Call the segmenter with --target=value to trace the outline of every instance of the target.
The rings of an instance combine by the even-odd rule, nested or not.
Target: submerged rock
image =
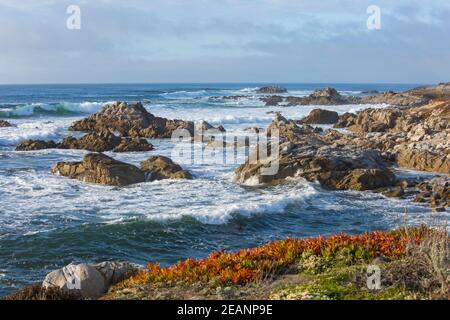
[[[0,120],[0,128],[10,127],[12,126],[8,121],[4,120]]]
[[[142,171],[146,173],[147,179],[151,181],[155,180],[172,179],[192,179],[192,175],[188,171],[184,170],[181,166],[173,162],[170,158],[162,156],[154,156],[142,162],[140,167]]]
[[[56,143],[52,140],[48,141],[38,140],[25,140],[17,145],[15,150],[18,151],[33,151],[47,149],[53,149],[58,147],[58,144]]]
[[[260,88],[255,92],[260,93],[271,94],[282,93],[286,93],[287,91],[288,90],[280,86],[278,86],[274,85],[276,86],[269,86]]]
[[[302,122],[308,124],[334,124],[338,122],[339,118],[338,112],[320,109],[313,109],[306,118],[304,118]]]
[[[138,168],[132,165],[121,162],[100,153],[92,153],[86,155],[81,162],[58,162],[52,169],[52,173],[89,183],[93,183],[105,185],[118,186],[124,186],[144,182],[145,180],[145,174]]]
[[[259,99],[264,102],[265,102],[265,106],[276,106],[280,103],[284,101],[284,98],[280,96],[269,96],[271,97],[266,97]]]

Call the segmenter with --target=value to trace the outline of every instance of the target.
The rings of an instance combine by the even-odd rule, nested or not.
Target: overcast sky
[[[88,0],[0,0],[0,83],[175,82],[332,82],[431,83],[450,81],[450,0],[345,0],[341,1],[321,0]],[[81,30],[66,29],[67,7],[72,4],[81,7]],[[372,4],[381,8],[381,30],[368,30],[366,23],[368,16],[367,7]]]

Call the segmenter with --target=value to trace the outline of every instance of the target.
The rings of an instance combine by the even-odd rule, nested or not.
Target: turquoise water
[[[87,184],[50,175],[50,168],[56,161],[81,159],[85,152],[77,150],[47,150],[25,153],[13,151],[16,144],[25,139],[61,139],[69,133],[67,129],[72,122],[100,109],[101,104],[112,101],[143,101],[149,111],[159,116],[189,120],[205,120],[215,125],[223,125],[229,134],[243,135],[245,128],[253,126],[266,127],[274,116],[267,112],[278,111],[291,118],[301,119],[315,106],[291,107],[264,107],[254,90],[262,84],[163,84],[157,85],[129,84],[124,85],[84,85],[0,86],[0,118],[13,122],[14,128],[0,128],[0,295],[4,295],[34,281],[40,281],[47,272],[72,262],[96,262],[106,260],[126,260],[142,265],[149,261],[157,261],[167,265],[187,257],[204,257],[214,250],[236,250],[261,244],[276,239],[325,235],[343,232],[355,234],[370,230],[391,228],[408,222],[417,224],[436,219],[425,206],[416,205],[404,200],[387,199],[377,194],[369,193],[323,191],[319,186],[300,180],[278,186],[261,188],[240,186],[232,181],[232,173],[239,163],[222,164],[214,163],[184,165],[196,178],[192,181],[164,181],[140,184],[124,188],[105,187]],[[147,153],[109,154],[118,159],[136,164],[154,154],[170,155],[174,145],[169,140],[151,140],[156,149]],[[367,90],[405,90],[416,85],[399,85],[329,84],[344,94],[360,94]],[[303,96],[324,85],[310,84],[284,84],[290,95]],[[325,108],[339,112],[354,111],[368,106],[329,106]],[[246,97],[235,101],[219,99],[225,95],[242,95]],[[445,215],[436,218],[448,219]]]

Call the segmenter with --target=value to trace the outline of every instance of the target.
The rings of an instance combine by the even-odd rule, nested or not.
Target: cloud
[[[187,82],[255,81],[308,82],[409,82],[424,83],[445,81],[450,73],[450,45],[446,39],[450,30],[450,5],[445,1],[399,1],[378,0],[382,15],[382,30],[370,31],[366,29],[367,7],[373,1],[357,0],[332,1],[264,0],[194,0],[190,1],[164,0],[130,0],[126,2],[117,0],[82,1],[68,0],[0,0],[0,44],[0,83],[69,82]],[[69,4],[78,4],[82,11],[82,29],[77,31],[65,29],[66,9]]]

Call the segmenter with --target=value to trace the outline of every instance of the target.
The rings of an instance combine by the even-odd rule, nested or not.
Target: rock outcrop
[[[286,98],[286,100],[290,106],[299,105],[340,105],[345,104],[356,103],[356,100],[352,97],[345,97],[341,95],[333,88],[327,87],[327,88],[315,90],[312,94],[306,97],[293,97],[291,96]]]
[[[256,92],[258,93],[271,94],[282,93],[286,93],[287,91],[288,90],[280,86],[266,86],[268,87],[263,87],[258,89]]]
[[[13,126],[8,122],[9,121],[4,120],[0,120],[0,128],[4,128]]]
[[[69,129],[73,131],[90,132],[98,132],[108,131],[118,133],[122,136],[126,137],[163,138],[171,138],[175,130],[180,129],[185,129],[194,137],[195,122],[179,120],[171,120],[155,116],[147,111],[141,103],[130,104],[123,102],[117,102],[115,103],[106,105],[98,112],[85,119],[74,122]],[[206,130],[213,127],[204,121],[202,129]]]
[[[125,152],[143,152],[150,151],[154,149],[153,145],[149,143],[146,139],[142,138],[122,138],[120,144],[116,146],[113,150],[113,152],[118,152],[116,153]]]
[[[315,109],[310,112],[308,116],[303,119],[302,122],[308,124],[334,124],[338,122],[339,118],[338,112],[320,109]]]
[[[421,182],[416,185],[420,193],[415,197],[414,201],[420,203],[428,203],[432,209],[439,212],[444,211],[448,208],[450,208],[450,177],[446,176],[441,176],[425,181]]]
[[[82,264],[71,264],[50,273],[46,276],[42,284],[43,289],[56,288],[66,291],[77,291],[83,299],[96,299],[106,293],[109,287],[117,283],[133,273],[137,269],[125,262],[104,262],[96,265]]]
[[[364,109],[356,115],[345,115],[341,116],[336,126],[345,127],[356,134],[348,136],[342,135],[336,142],[342,144],[355,144],[363,148],[375,148],[382,152],[391,154],[391,158],[401,167],[425,171],[438,172],[450,174],[450,101],[435,100],[424,106],[419,107],[401,108],[394,107],[377,109]]]
[[[279,155],[270,155],[257,161],[250,161],[250,159],[258,159],[254,156],[250,158],[235,171],[235,180],[242,183],[266,183],[270,184],[279,183],[290,177],[300,176],[310,181],[317,181],[323,186],[330,189],[370,190],[393,185],[395,178],[392,172],[387,168],[387,164],[378,151],[372,150],[364,150],[352,145],[344,146],[331,143],[325,139],[311,127],[298,125],[292,120],[287,120],[278,113],[275,119],[266,131],[270,133],[276,128],[280,136]],[[274,165],[274,163],[278,165],[278,170],[272,174],[263,174],[264,170]],[[266,147],[259,144],[258,148]]]
[[[52,173],[73,179],[76,179],[88,183],[116,186],[124,186],[144,182],[145,180],[145,174],[138,168],[132,165],[115,160],[101,153],[92,153],[86,155],[81,162],[58,162],[52,169]]]
[[[425,104],[431,99],[418,95],[418,96],[408,93],[398,93],[389,91],[387,92],[371,96],[366,96],[359,99],[359,104],[388,104],[398,106],[406,106],[410,107],[415,106],[420,106]]]
[[[59,143],[55,143],[54,141],[28,140],[24,141],[16,146],[16,151],[27,151],[47,149],[70,149],[85,150],[93,152],[103,152],[107,151],[120,152],[141,152],[153,150],[153,145],[149,143],[146,139],[138,138],[119,137],[108,131],[103,131],[99,133],[94,132],[87,134],[80,138],[76,138],[71,136],[65,138]]]
[[[71,136],[64,138],[62,142],[58,144],[58,148],[65,149],[77,149],[90,151],[95,152],[103,152],[112,150],[122,142],[121,138],[115,135],[108,131],[103,131],[98,133],[89,133],[82,137],[78,139]]]
[[[268,96],[270,97],[266,97],[259,99],[264,102],[265,102],[265,106],[276,106],[280,103],[284,101],[284,98],[280,96]]]
[[[19,143],[16,147],[16,151],[33,151],[47,149],[53,149],[58,147],[58,144],[51,140],[50,141],[36,140],[26,140]]]
[[[405,92],[411,95],[420,96],[430,99],[441,99],[446,100],[450,99],[450,83],[446,82],[448,83],[441,83],[436,86],[421,87],[415,88],[407,91]]]
[[[162,156],[154,156],[142,162],[141,161],[140,169],[146,174],[147,180],[154,181],[152,180],[175,179],[192,179],[192,175],[188,171],[184,170],[181,166],[173,162],[170,158]]]

